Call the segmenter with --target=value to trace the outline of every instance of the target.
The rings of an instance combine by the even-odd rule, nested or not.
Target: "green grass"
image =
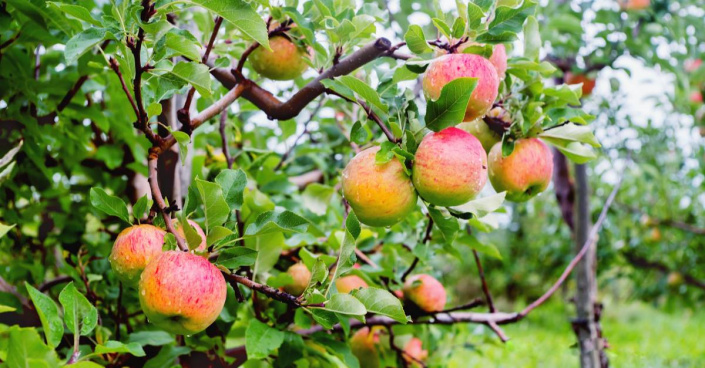
[[[652,306],[637,302],[623,303],[607,303],[602,323],[604,333],[609,343],[608,356],[612,367],[658,368],[663,367],[705,367],[705,311],[691,312],[666,313]],[[512,325],[504,326],[504,330],[511,339],[506,345],[497,342],[496,337],[486,335],[490,331],[470,328],[471,336],[463,343],[464,348],[439,349],[441,354],[447,355],[447,367],[578,367],[576,341],[569,320],[574,308],[566,307],[558,299],[549,304],[542,306],[532,312],[528,319]]]

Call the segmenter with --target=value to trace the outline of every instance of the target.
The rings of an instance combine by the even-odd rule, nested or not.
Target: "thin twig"
[[[227,165],[228,169],[232,169],[233,164],[233,160],[230,155],[227,139],[226,129],[227,117],[227,110],[225,109],[221,112],[220,119],[219,130],[221,135],[222,149]]]
[[[137,119],[139,119],[139,111],[137,106],[133,98],[132,94],[131,94],[119,69],[119,65],[116,59],[111,57],[109,61],[110,66],[114,71],[117,75],[121,83],[123,89],[132,107],[134,112]]]
[[[211,51],[214,45],[214,43],[220,27],[223,21],[223,17],[217,16],[214,21],[214,27],[202,58],[202,63],[205,64],[208,60]],[[192,87],[189,91],[186,98],[182,111],[188,113],[195,93],[195,87]]]
[[[429,216],[427,216],[429,220],[425,232],[424,237],[421,243],[424,244],[431,240],[431,236],[433,224],[434,224],[433,219]],[[401,278],[401,281],[404,282],[414,269],[417,265],[419,261],[419,257],[415,257],[412,263],[408,269],[404,273]]]
[[[232,283],[237,283],[232,285],[234,287],[238,286],[235,284],[241,284],[257,292],[259,292],[271,298],[295,307],[303,307],[304,305],[300,303],[299,299],[295,296],[275,288],[262,284],[260,284],[246,277],[232,273],[222,272],[225,279]],[[322,307],[322,305],[306,305],[309,306]]]
[[[157,172],[157,163],[158,155],[151,152],[148,161],[148,166],[149,176],[148,180],[152,193],[152,198],[159,209],[161,213],[168,231],[173,234],[176,239],[177,244],[180,249],[187,252],[189,250],[184,239],[179,235],[176,232],[159,187]]]
[[[308,120],[303,125],[304,129],[303,129],[302,133],[297,136],[292,144],[286,152],[282,156],[278,164],[275,166],[274,171],[278,171],[283,165],[285,161],[291,154],[302,136],[308,133],[308,126],[312,121],[322,107],[325,101],[325,98],[321,98],[315,109],[311,113]]]
[[[386,125],[380,118],[372,109],[371,107],[361,100],[356,101],[365,111],[368,115],[368,117],[374,121],[378,125],[385,135],[390,142],[396,143],[400,142],[400,139],[396,138]]]
[[[492,313],[496,312],[496,308],[495,308],[491,294],[486,280],[484,271],[482,266],[480,260],[478,253],[474,248],[473,251],[474,259],[475,259],[482,285],[482,287],[490,312]]]

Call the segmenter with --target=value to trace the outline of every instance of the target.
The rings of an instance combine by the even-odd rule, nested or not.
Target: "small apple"
[[[417,201],[417,195],[412,184],[401,163],[395,158],[384,164],[376,164],[376,155],[380,147],[371,147],[357,154],[347,165],[342,174],[342,185],[343,195],[350,205],[360,222],[370,226],[390,226],[398,222],[415,209]]]
[[[419,274],[408,278],[403,287],[403,291],[404,299],[412,302],[422,310],[429,313],[442,311],[445,306],[447,297],[445,289],[441,283],[430,275],[424,274]]]
[[[311,273],[308,269],[305,264],[301,263],[296,263],[288,268],[287,272],[292,278],[292,282],[284,286],[284,290],[288,293],[297,296],[301,295],[307,287],[311,278]]]
[[[200,236],[202,240],[198,247],[195,249],[199,252],[203,252],[207,250],[207,238],[205,233],[203,230],[195,221],[188,219],[187,221],[196,231]],[[179,221],[174,221],[174,225],[176,233],[181,237],[185,239],[185,235],[184,230],[180,225]]]
[[[497,143],[492,149],[488,157],[489,175],[490,182],[497,192],[506,191],[506,200],[517,202],[524,202],[544,191],[548,186],[552,178],[553,166],[552,154],[548,146],[537,138],[525,138],[516,141],[513,152],[508,157],[502,157],[502,143]]]
[[[582,83],[582,96],[589,96],[592,92],[596,84],[596,79],[590,78],[583,74],[577,73],[566,72],[564,75],[564,79],[565,83],[570,85]]]
[[[691,73],[699,69],[703,62],[702,59],[689,59],[684,62],[684,70],[689,73]]]
[[[142,272],[149,262],[155,257],[162,253],[162,249],[164,242],[165,231],[152,225],[145,224],[132,226],[125,229],[119,234],[113,246],[109,259],[110,264],[112,269],[118,278],[127,285],[136,287]]]
[[[625,11],[634,10],[642,10],[647,8],[650,7],[650,0],[618,0],[619,5],[621,10]]]
[[[190,335],[204,330],[217,319],[224,305],[226,297],[226,284],[224,278],[219,269],[212,264],[205,258],[189,252],[177,251],[166,251],[149,263],[140,277],[139,288],[139,296],[140,304],[145,315],[152,324],[168,332],[183,335]]]
[[[465,77],[478,78],[477,84],[471,95],[466,111],[464,121],[470,121],[483,116],[489,111],[498,95],[499,77],[495,68],[490,61],[479,55],[471,54],[449,54],[436,59],[429,65],[423,78],[422,85],[424,93],[427,99],[436,100],[440,97],[443,87],[448,83],[458,78]]]
[[[673,271],[668,274],[667,278],[667,282],[668,286],[675,287],[682,285],[684,281],[684,277],[681,273],[676,271]]]
[[[477,138],[483,146],[484,150],[488,153],[495,144],[501,141],[502,136],[496,132],[492,130],[482,118],[479,118],[472,121],[459,124],[457,128],[461,129],[471,134]],[[487,117],[501,120],[506,123],[511,124],[512,119],[509,113],[501,107],[497,106],[492,108],[487,114]]]
[[[351,350],[354,356],[358,359],[361,368],[380,368],[380,360],[378,348],[380,339],[378,330],[372,329],[371,331],[369,327],[363,327],[356,332],[350,339]]]
[[[291,80],[300,76],[309,67],[307,60],[310,56],[305,49],[297,45],[288,38],[288,36],[279,35],[271,37],[269,40],[271,51],[268,50],[261,46],[256,48],[250,55],[249,59],[253,69],[263,76],[270,79],[277,80]]]
[[[694,90],[690,95],[690,101],[694,103],[702,103],[703,101],[703,96],[701,92],[697,90]]]
[[[428,352],[422,348],[422,341],[418,338],[414,337],[408,341],[403,350],[404,352],[403,357],[406,362],[409,363],[411,367],[421,367],[421,363],[420,365],[419,362],[424,362],[428,356]]]
[[[354,275],[347,276],[341,277],[335,281],[336,287],[339,293],[345,294],[349,293],[353,290],[363,288],[367,288],[368,284],[364,280],[358,276]]]
[[[412,177],[412,181],[420,196],[430,203],[439,206],[453,206],[462,204],[473,198],[482,190],[487,180],[487,156],[479,140],[472,135],[460,129],[454,127],[450,127],[438,132],[433,132],[425,136],[416,151]]]

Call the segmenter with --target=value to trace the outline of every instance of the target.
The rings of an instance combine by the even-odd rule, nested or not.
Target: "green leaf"
[[[264,359],[277,350],[282,344],[284,340],[284,332],[269,326],[255,319],[249,321],[247,329],[245,333],[245,346],[248,359]]]
[[[478,78],[468,78],[464,77],[453,80],[444,86],[441,92],[439,99],[435,101],[428,101],[426,116],[426,127],[431,130],[437,132],[451,126],[461,123],[465,115],[471,95],[477,84]]]
[[[0,167],[3,167],[12,161],[12,160],[22,147],[24,143],[23,144],[24,140],[21,140],[18,145],[9,150],[0,160]]]
[[[600,143],[599,143],[589,127],[585,126],[570,123],[548,129],[538,135],[540,138],[545,139],[569,141],[574,141],[588,144],[594,147],[600,147]]]
[[[165,46],[174,51],[169,54],[176,54],[169,56],[181,55],[193,61],[197,61],[201,60],[201,52],[198,43],[176,32],[170,32],[165,35]]]
[[[82,6],[64,3],[58,2],[46,2],[55,7],[59,11],[70,16],[75,18],[86,22],[98,27],[102,25],[100,22],[91,16],[89,10]]]
[[[230,59],[227,57],[219,57],[214,63],[214,68],[226,68],[230,67],[231,63]]]
[[[207,97],[212,94],[211,87],[211,83],[209,70],[206,65],[195,62],[180,62],[173,66],[170,74],[190,84],[203,96]]]
[[[106,38],[107,30],[103,28],[99,28],[91,27],[82,32],[77,34],[67,41],[64,51],[65,58],[67,64],[74,64],[78,59],[81,56],[94,46],[101,42]]]
[[[403,324],[407,323],[408,319],[404,312],[402,305],[399,299],[388,291],[386,290],[373,287],[369,287],[353,291],[352,295],[362,303],[368,312],[389,317]]]
[[[147,108],[147,113],[149,117],[159,116],[162,112],[162,106],[159,102],[155,102],[150,104]]]
[[[179,148],[179,155],[181,159],[182,165],[185,165],[190,141],[190,136],[186,133],[181,131],[173,130],[171,133],[174,137],[178,144]]]
[[[21,328],[15,325],[11,327],[7,330],[3,331],[3,340],[7,342],[3,350],[6,355],[6,359],[5,363],[8,368],[33,368],[37,367],[46,368],[59,366],[59,360],[54,350],[43,343],[36,329],[32,328]]]
[[[452,31],[452,37],[455,38],[460,38],[464,35],[465,31],[465,22],[462,17],[457,17],[459,18],[456,18],[453,24]]]
[[[93,330],[97,323],[98,316],[96,308],[77,290],[72,281],[59,293],[59,300],[64,309],[64,320],[68,328],[75,335],[87,336]]]
[[[249,237],[253,237],[275,232],[289,232],[300,233],[305,232],[309,225],[308,221],[300,216],[290,211],[268,211],[259,215],[255,221],[246,228],[245,236]]]
[[[380,165],[385,164],[391,161],[394,157],[394,152],[393,150],[396,145],[393,142],[386,141],[381,144],[380,149],[375,155],[375,164]]]
[[[457,238],[457,243],[465,245],[479,252],[497,259],[502,260],[501,254],[500,254],[498,249],[494,245],[481,243],[473,234],[464,233]]]
[[[361,301],[349,294],[343,294],[339,293],[333,295],[325,304],[325,310],[339,314],[359,316],[363,316],[367,314],[367,310]]]
[[[474,4],[480,8],[483,12],[487,12],[490,8],[495,2],[497,0],[471,0],[469,3]]]
[[[314,320],[321,325],[324,329],[331,329],[338,322],[338,318],[335,313],[319,308],[313,308],[310,310]]]
[[[451,209],[458,212],[465,213],[471,213],[478,217],[483,217],[495,211],[501,207],[504,201],[507,192],[502,192],[492,195],[472,200],[462,205],[453,207]]]
[[[217,183],[210,182],[199,179],[196,179],[196,184],[200,197],[201,202],[204,206],[204,210],[206,221],[205,225],[207,235],[212,227],[222,225],[227,220],[230,213],[230,209],[224,197],[222,189]]]
[[[582,90],[580,86],[576,85],[573,86],[564,84],[556,87],[550,87],[544,88],[544,93],[548,96],[556,97],[560,101],[572,105],[577,106],[581,105],[580,98],[582,94]]]
[[[240,169],[236,170],[226,169],[219,173],[215,180],[222,188],[225,198],[231,210],[239,210],[242,206],[244,202],[244,191],[247,185],[247,175]]]
[[[404,38],[406,42],[409,49],[415,54],[421,54],[433,51],[428,45],[424,35],[423,30],[420,26],[416,25],[411,25],[406,33],[405,32]]]
[[[375,90],[359,79],[349,75],[345,75],[337,78],[336,79],[351,90],[355,92],[362,100],[376,107],[385,113],[388,112],[388,107],[382,103],[379,94]]]
[[[142,218],[148,208],[151,208],[153,201],[147,197],[146,193],[145,195],[138,199],[136,203],[134,204],[132,209],[133,215],[136,221]]]
[[[307,289],[311,288],[324,283],[328,276],[329,272],[325,262],[321,257],[315,259],[315,262],[311,270],[311,277],[308,284]]]
[[[95,349],[95,353],[99,354],[114,353],[128,353],[136,357],[142,357],[146,355],[142,347],[138,343],[134,342],[126,344],[118,341],[111,340],[102,345],[97,345]]]
[[[267,49],[270,49],[269,43],[268,32],[265,23],[260,15],[254,10],[250,4],[242,0],[190,0],[191,2],[199,5],[219,15],[232,24],[232,25]]]
[[[539,30],[539,25],[537,20],[533,16],[529,16],[524,26],[524,56],[532,60],[538,61],[541,45],[541,36]]]
[[[345,222],[345,227],[347,231],[351,234],[354,239],[358,238],[361,232],[361,226],[359,221],[355,213],[351,210],[348,215]]]
[[[0,314],[9,312],[13,312],[17,310],[17,308],[5,305],[0,304]],[[63,322],[62,325],[63,327]]]
[[[255,264],[258,252],[252,249],[244,247],[232,247],[223,250],[219,255],[216,262],[218,264],[229,269],[237,269],[243,266],[251,266]]]
[[[164,331],[139,331],[133,333],[129,335],[128,340],[129,343],[136,343],[142,346],[146,345],[159,346],[169,344],[174,342],[174,336]]]
[[[481,21],[485,14],[481,8],[477,5],[472,2],[469,2],[467,7],[468,15],[468,25],[471,30],[475,30],[481,27]]]
[[[307,186],[304,190],[302,194],[303,205],[312,212],[320,216],[325,214],[328,207],[329,207],[331,198],[335,192],[335,188],[318,183],[314,183]]]
[[[59,309],[55,302],[48,296],[31,286],[29,283],[25,282],[25,286],[39,316],[41,321],[47,343],[51,348],[56,348],[61,341],[64,333],[64,327],[63,322],[59,314]]]
[[[434,25],[446,38],[447,39],[451,39],[452,32],[449,26],[442,20],[437,18],[433,18],[432,21]]]
[[[209,233],[207,236],[207,245],[210,246],[223,239],[230,236],[234,236],[235,234],[232,230],[222,226],[215,226]]]
[[[358,145],[362,145],[368,141],[370,136],[368,132],[361,123],[358,121],[353,124],[351,129],[350,136],[350,140]],[[398,70],[403,69],[399,68]]]
[[[346,273],[351,270],[354,263],[354,252],[356,248],[356,244],[355,239],[351,233],[348,229],[346,229],[341,246],[338,258],[337,266],[336,266],[334,274],[331,280],[331,285],[342,275]],[[330,291],[330,287],[329,285],[326,295],[328,295]]]
[[[16,226],[15,224],[11,225],[6,225],[2,223],[0,223],[0,239],[5,236],[8,232]]]
[[[166,345],[162,347],[157,355],[146,362],[143,368],[156,368],[173,367],[175,359],[180,356],[190,353],[191,349],[184,346],[180,346]]]
[[[547,137],[542,137],[543,140],[557,148],[560,151],[568,158],[575,163],[582,164],[597,158],[595,151],[588,145],[573,141],[569,141]]]
[[[428,207],[429,214],[433,220],[435,226],[440,230],[445,243],[448,244],[452,244],[459,230],[459,226],[457,218],[452,217],[444,217],[441,211],[436,208],[432,207]]]
[[[90,189],[90,194],[89,194],[91,205],[97,209],[111,216],[115,216],[127,223],[130,223],[128,211],[126,203],[120,198],[107,194],[103,189],[96,187]]]
[[[496,8],[494,18],[489,25],[488,30],[488,34],[494,36],[503,35],[509,33],[515,34],[520,32],[526,18],[535,14],[537,3],[533,0],[525,0],[519,8],[513,8],[505,6],[500,6]]]

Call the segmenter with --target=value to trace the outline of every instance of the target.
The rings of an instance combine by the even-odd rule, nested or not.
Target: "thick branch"
[[[173,225],[170,215],[167,211],[167,207],[165,203],[159,187],[157,176],[157,163],[158,155],[151,152],[154,149],[151,149],[149,159],[148,157],[149,182],[152,193],[152,197],[159,209],[161,213],[168,231],[173,234],[176,239],[177,244],[180,249],[184,251],[189,251],[185,241],[181,236],[177,234]]]

